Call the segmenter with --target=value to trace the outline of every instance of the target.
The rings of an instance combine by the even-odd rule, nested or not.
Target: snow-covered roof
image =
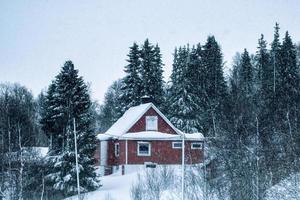
[[[181,135],[175,134],[171,134],[154,131],[144,131],[140,132],[128,133],[123,135],[118,139],[123,139],[140,140],[138,139],[145,140],[180,140],[182,139]],[[193,140],[202,141],[203,139],[203,135],[200,133],[195,133],[193,134],[185,134],[185,139],[188,140]]]
[[[203,141],[204,139],[204,137],[202,133],[193,133],[191,134],[185,133],[185,138],[188,140],[199,140]]]
[[[181,136],[185,134],[185,139],[190,140],[204,140],[204,136],[200,133],[186,134],[177,129],[159,110],[154,104],[150,103],[145,103],[147,104],[142,104],[138,106],[132,107],[125,112],[122,117],[117,120],[105,133],[98,134],[97,138],[102,141],[108,140],[112,138],[125,139],[129,139],[133,140],[137,139],[160,140],[181,140]],[[177,134],[172,134],[164,133],[156,131],[146,131],[130,133],[127,133],[134,124],[151,108],[153,108],[164,120],[172,129],[174,129]]]
[[[106,132],[105,134],[107,135],[116,136],[121,136],[126,133],[144,114],[147,111],[151,108],[153,108],[169,125],[179,134],[178,130],[174,127],[174,126],[158,109],[154,104],[150,103],[145,103],[147,104],[142,104],[138,106],[132,107],[125,112],[122,117],[117,120]]]
[[[145,140],[148,139],[152,139],[159,140],[157,139],[168,140],[175,140],[180,139],[180,135],[176,134],[170,134],[154,131],[144,131],[140,132],[128,133],[121,136],[120,139],[141,139]]]
[[[103,141],[108,140],[112,138],[112,136],[102,133],[97,135],[97,139]]]

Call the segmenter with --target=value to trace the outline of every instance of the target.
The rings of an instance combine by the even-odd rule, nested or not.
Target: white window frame
[[[182,144],[182,142],[172,142],[172,148],[175,149],[182,149]],[[181,146],[181,147],[176,147],[175,144],[180,144]]]
[[[137,145],[137,155],[140,156],[151,156],[151,143],[149,142],[138,142]],[[139,150],[140,145],[145,145],[145,144],[149,145],[149,150],[147,154],[141,153]]]
[[[120,153],[120,144],[119,143],[115,143],[114,146],[114,153],[115,157],[119,157]]]
[[[152,116],[146,116],[145,119],[146,123],[145,121],[146,125],[146,131],[157,131],[158,129],[158,116],[154,116],[156,115]],[[149,125],[148,120],[151,118],[155,118],[156,121],[154,122],[155,124],[154,125],[149,127]]]
[[[203,149],[203,143],[201,142],[195,142],[191,143],[191,149]],[[199,145],[199,143],[201,147],[194,147],[194,145]]]

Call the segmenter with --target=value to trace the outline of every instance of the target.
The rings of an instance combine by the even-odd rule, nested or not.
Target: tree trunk
[[[19,121],[18,123],[18,130],[19,144],[20,158],[19,163],[20,161],[19,177],[20,190],[19,191],[18,199],[21,200],[23,199],[23,178],[24,164],[22,148],[22,144],[21,129]]]

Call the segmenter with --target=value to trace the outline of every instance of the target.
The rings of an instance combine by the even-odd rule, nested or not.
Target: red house
[[[201,163],[203,160],[203,136],[201,133],[185,134],[176,128],[172,124],[159,110],[153,103],[147,103],[132,107],[126,111],[122,117],[116,122],[103,134],[98,134],[98,144],[95,156],[98,166],[105,170],[107,174],[112,172],[113,167],[132,165],[139,165],[151,162],[157,164],[181,164],[182,160],[182,141],[183,135],[185,140],[185,164],[192,164]]]

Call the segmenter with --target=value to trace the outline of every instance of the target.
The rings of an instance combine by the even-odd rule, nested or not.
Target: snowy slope
[[[299,174],[289,176],[289,177],[281,181],[281,182],[267,190],[266,193],[266,200],[279,200],[277,199],[284,200],[299,200],[300,198],[300,173],[297,173]]]
[[[138,175],[144,179],[147,172],[155,173],[162,169],[159,167],[155,169],[148,168],[146,169],[142,164],[138,166],[131,166],[128,169],[128,173],[122,176],[120,170],[114,174],[107,176],[100,177],[102,185],[103,186],[96,191],[84,194],[84,200],[131,200],[131,193],[132,185],[139,182]],[[172,185],[169,189],[161,191],[160,200],[175,200],[180,199],[180,192],[178,192],[178,185],[180,190],[181,177],[180,179],[181,171],[181,165],[173,165],[168,167],[168,169],[173,169],[176,176],[175,180]],[[77,195],[66,199],[64,200],[77,200]],[[154,179],[155,183],[159,184],[159,180]]]
[[[116,173],[108,176],[104,176],[100,178],[101,180],[102,187],[100,188],[96,191],[85,194],[84,199],[87,200],[104,200],[108,199],[115,200],[130,200],[130,190],[132,183],[133,185],[134,180],[136,180],[139,169],[137,168],[136,170],[132,170],[132,171],[124,175],[120,175],[120,170]],[[74,197],[66,199],[67,200],[76,200],[78,196],[74,196]]]

